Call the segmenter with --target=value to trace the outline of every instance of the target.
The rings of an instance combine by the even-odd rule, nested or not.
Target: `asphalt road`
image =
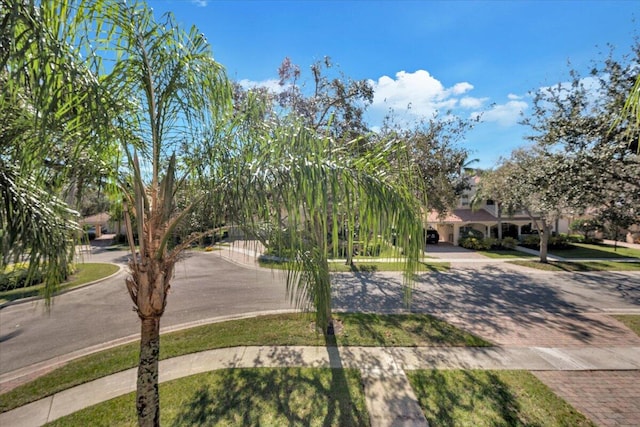
[[[139,333],[139,322],[124,283],[125,271],[110,279],[59,296],[54,299],[50,312],[46,312],[42,301],[12,305],[0,309],[0,373],[4,373],[74,351]],[[293,309],[286,296],[284,280],[281,274],[267,270],[243,267],[221,258],[217,253],[193,252],[177,264],[166,310],[161,322],[163,328],[216,317],[237,315],[267,310]],[[88,258],[89,262],[100,262],[126,254],[108,253]]]
[[[498,328],[502,326],[489,323],[498,315],[523,323],[537,321],[538,313],[553,313],[566,316],[587,312],[626,312],[640,313],[640,273],[604,272],[584,274],[562,273],[538,273],[501,263],[460,265],[446,273],[424,273],[418,279],[412,294],[410,310],[448,316],[471,316]],[[124,272],[112,279],[56,297],[50,313],[44,311],[42,302],[13,305],[0,309],[0,374],[96,345],[137,334],[139,323],[124,285]],[[217,253],[193,252],[178,264],[162,326],[169,327],[224,316],[293,308],[286,297],[284,280],[281,273],[237,265],[226,260]],[[397,273],[339,274],[333,278],[334,310],[345,310],[385,312],[399,312],[408,310],[402,291],[402,276]],[[98,263],[116,257],[118,253],[104,253],[87,260]]]

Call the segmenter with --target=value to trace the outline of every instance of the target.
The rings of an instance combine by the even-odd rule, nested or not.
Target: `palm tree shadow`
[[[263,367],[251,369],[236,368],[210,372],[201,376],[201,382],[191,391],[183,392],[186,397],[171,425],[175,427],[189,425],[236,425],[249,426],[272,425],[310,425],[321,421],[323,426],[362,426],[369,425],[367,411],[359,409],[365,405],[355,405],[352,390],[356,381],[347,377],[348,372],[341,368],[334,368],[335,364],[341,366],[340,359],[334,359],[336,347],[329,347],[332,360],[330,372],[326,376],[326,369],[282,368],[271,368]],[[302,357],[295,349],[282,349],[269,355],[270,363],[276,366],[300,366]],[[254,366],[268,366],[267,359],[255,358]]]
[[[358,426],[369,425],[368,413],[361,413],[353,403],[353,399],[350,390],[349,384],[347,380],[339,349],[335,335],[325,335],[325,343],[329,357],[329,364],[331,368],[331,382],[329,388],[329,397],[327,414],[323,422],[323,426]]]

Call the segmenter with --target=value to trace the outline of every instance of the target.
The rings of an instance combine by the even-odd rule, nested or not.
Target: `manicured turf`
[[[496,259],[513,258],[534,258],[538,256],[531,254],[515,250],[501,249],[499,250],[477,251],[477,253],[487,257]]]
[[[237,426],[370,426],[359,371],[346,369],[257,368],[252,369],[233,369],[210,372],[176,380],[160,385],[161,425],[170,426],[195,426],[214,425]],[[131,393],[74,413],[51,423],[52,426],[137,426],[134,394]]]
[[[107,277],[119,270],[118,266],[114,264],[104,263],[83,263],[77,265],[77,271],[65,282],[59,285],[59,290],[64,290],[83,285],[99,279]],[[0,292],[0,303],[40,295],[44,285],[43,284]]]
[[[438,370],[437,370],[419,370],[406,372],[430,426],[559,426],[574,427],[595,425],[556,395],[545,385],[529,372],[523,371]]]
[[[640,250],[619,246],[616,249],[613,245],[599,244],[589,244],[575,243],[571,249],[549,251],[550,254],[569,259],[605,259],[628,258],[636,258],[640,259]]]
[[[640,315],[614,315],[613,317],[624,324],[635,333],[640,337]]]
[[[165,359],[185,354],[217,348],[248,345],[301,345],[322,346],[326,345],[323,335],[315,331],[311,317],[303,314],[282,314],[216,323],[182,331],[162,335],[160,358]],[[427,315],[383,315],[354,313],[337,315],[344,332],[337,335],[337,345],[390,346],[486,346],[491,344],[457,329],[446,323]],[[79,359],[31,382],[4,394],[0,400],[0,413],[80,384],[117,372],[137,366],[138,352],[138,343],[132,343]]]
[[[640,262],[593,261],[570,262],[558,261],[550,261],[547,263],[541,263],[537,261],[508,261],[511,263],[522,266],[547,271],[583,272],[602,271],[640,271]]]
[[[340,262],[333,261],[328,263],[330,272],[363,272],[370,273],[382,271],[404,271],[404,262],[400,261],[379,262],[371,261],[356,261],[350,266],[345,264],[344,261]],[[435,262],[424,261],[419,262],[418,273],[423,272],[446,271],[450,270],[450,263],[446,262]],[[260,267],[282,270],[287,268],[285,263],[263,258],[258,259]]]

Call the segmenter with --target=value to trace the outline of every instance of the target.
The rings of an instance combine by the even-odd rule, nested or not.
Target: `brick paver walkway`
[[[546,371],[533,373],[556,393],[598,425],[604,427],[636,427],[640,425],[640,371]]]
[[[447,315],[442,316],[448,321],[501,346],[512,347],[538,346],[543,347],[640,346],[640,338],[615,318],[601,313],[590,313],[567,315],[548,313],[533,313],[526,316],[526,321],[516,321],[510,316],[496,316],[489,319],[483,314],[480,319],[471,314],[459,316]],[[640,371],[635,371],[539,371],[533,373],[557,394],[598,425],[604,427],[640,427]]]

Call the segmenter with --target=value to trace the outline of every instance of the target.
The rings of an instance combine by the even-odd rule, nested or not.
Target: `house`
[[[503,213],[499,219],[498,205],[492,200],[484,200],[472,209],[471,202],[474,198],[480,178],[476,176],[469,176],[469,189],[460,196],[458,204],[453,210],[443,215],[435,211],[431,211],[427,218],[427,225],[437,230],[440,236],[440,241],[447,242],[457,245],[460,238],[471,230],[475,230],[481,233],[485,237],[499,237],[498,226],[501,222],[502,231],[501,236],[519,238],[523,235],[537,232],[535,225],[530,217],[525,212],[516,212],[510,216]],[[565,217],[553,224],[552,232],[563,233],[568,232],[569,221]]]
[[[107,212],[102,212],[97,214],[85,217],[80,220],[80,226],[87,227],[92,230],[96,229],[95,230],[95,238],[101,237],[102,233],[108,232],[115,233],[117,227],[115,222],[111,220],[111,216]]]

